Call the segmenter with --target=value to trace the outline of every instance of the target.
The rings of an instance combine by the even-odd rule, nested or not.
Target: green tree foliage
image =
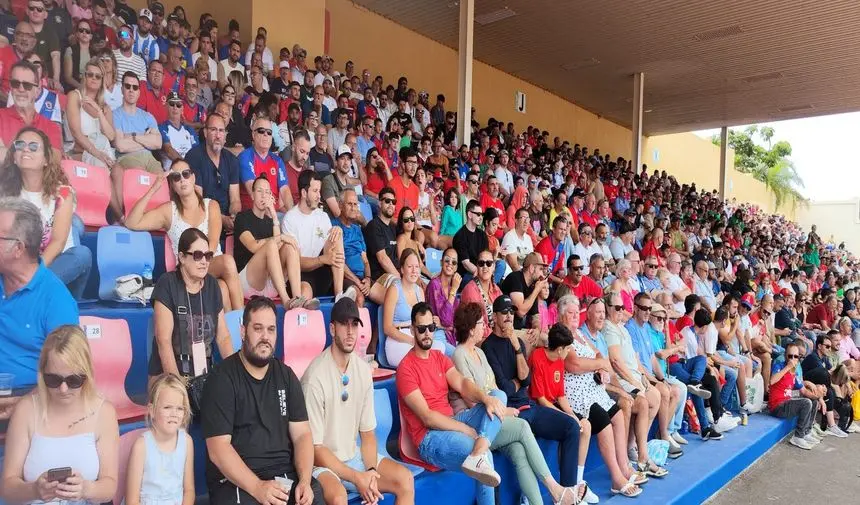
[[[728,143],[735,153],[735,169],[741,172],[749,173],[756,179],[764,183],[774,197],[774,201],[777,209],[784,205],[789,205],[793,210],[799,204],[807,204],[800,191],[804,184],[793,163],[788,157],[792,151],[791,145],[786,141],[773,142],[774,128],[765,126],[751,125],[742,130],[728,130]],[[713,135],[712,141],[715,145],[720,146],[720,135]]]

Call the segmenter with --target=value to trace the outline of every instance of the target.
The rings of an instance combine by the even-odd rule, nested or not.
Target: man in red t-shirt
[[[6,153],[11,147],[19,131],[26,126],[33,126],[44,132],[48,137],[52,147],[59,158],[62,146],[62,140],[59,125],[38,113],[35,108],[35,99],[39,89],[37,82],[37,74],[32,64],[26,61],[22,61],[14,64],[10,72],[10,80],[14,85],[10,90],[13,101],[13,106],[0,110],[0,158],[5,158]]]
[[[563,281],[563,272],[565,268],[564,247],[564,240],[568,233],[569,227],[568,220],[562,216],[557,216],[553,224],[552,234],[542,239],[535,248],[535,251],[541,254],[549,269],[551,281],[556,284],[561,284]]]
[[[413,180],[418,168],[418,158],[417,154],[413,149],[409,148],[403,152],[399,174],[389,182],[389,186],[394,190],[396,199],[394,219],[396,223],[399,219],[400,210],[404,207],[408,207],[417,213],[419,194],[419,189],[417,185]]]
[[[147,81],[141,82],[140,97],[137,105],[141,109],[146,111],[153,115],[158,125],[160,125],[168,119],[166,98],[168,90],[163,89],[164,75],[164,69],[162,63],[157,60],[152,60],[149,65],[147,75]]]
[[[499,197],[499,183],[497,179],[494,175],[489,175],[486,180],[486,191],[483,191],[480,200],[481,207],[485,211],[489,208],[496,208],[499,212],[500,217],[506,215],[504,205]],[[500,220],[500,225],[495,235],[500,241],[504,236],[504,234],[507,230],[507,224],[505,220]]]
[[[815,325],[819,325],[823,330],[827,331],[835,327],[834,325],[836,317],[837,299],[836,295],[832,294],[825,299],[825,301],[815,306],[807,315],[806,322],[815,328]]]
[[[584,311],[592,300],[603,296],[603,291],[598,284],[589,277],[583,275],[584,264],[581,258],[577,254],[572,254],[567,260],[567,269],[568,275],[564,278],[563,283],[571,288],[574,295],[580,300],[580,305]]]
[[[815,417],[816,404],[811,399],[801,396],[801,391],[797,388],[795,370],[800,361],[800,350],[796,344],[792,343],[786,346],[785,353],[785,362],[778,362],[773,365],[768,405],[771,414],[777,417],[784,418],[798,417],[794,434],[789,441],[792,445],[809,451],[819,441],[810,433]]]
[[[489,447],[501,428],[501,420],[506,414],[506,408],[498,398],[486,393],[471,381],[464,378],[454,367],[452,361],[440,351],[433,349],[436,326],[429,305],[425,302],[418,302],[411,310],[411,332],[414,338],[414,346],[399,363],[396,378],[397,393],[404,424],[402,428],[422,460],[432,465],[451,471],[462,471],[479,482],[477,501],[478,505],[494,505],[494,487],[500,483],[500,477],[493,467],[492,456]],[[455,415],[448,399],[449,390],[455,390],[466,401],[476,405]],[[425,425],[423,419],[433,419],[434,429]]]

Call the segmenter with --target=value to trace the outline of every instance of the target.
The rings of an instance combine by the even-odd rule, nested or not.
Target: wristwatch
[[[515,354],[523,354],[523,350],[521,345],[519,348],[515,350]]]

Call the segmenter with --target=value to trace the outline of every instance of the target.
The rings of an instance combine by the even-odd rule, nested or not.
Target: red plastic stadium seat
[[[96,384],[99,390],[115,407],[118,421],[122,422],[137,421],[143,418],[146,412],[146,407],[132,402],[125,389],[125,381],[132,362],[132,349],[130,331],[127,321],[122,319],[108,319],[90,316],[80,316],[80,324],[88,339],[91,350]]]
[[[367,307],[359,309],[363,326],[359,326],[359,333],[355,351],[360,358],[366,359],[368,347],[372,336],[370,313]],[[394,375],[395,371],[376,367],[373,371],[373,380],[377,381],[386,379]]]
[[[420,456],[417,449],[408,434],[402,411],[405,405],[400,405],[400,424],[401,428],[399,436],[399,447],[401,455],[401,459],[405,462],[419,466],[433,472],[439,471],[440,469],[423,461]]]
[[[142,198],[156,180],[157,175],[146,171],[142,169],[126,169],[123,178],[123,203],[127,217],[135,203]],[[169,201],[169,195],[168,184],[165,182],[153,196],[150,201],[145,210],[150,210],[157,207],[165,202]]]
[[[298,308],[286,312],[284,320],[284,354],[283,359],[284,363],[291,367],[297,377],[301,378],[311,361],[324,350],[326,341],[326,334],[323,313],[319,310],[309,310]]]
[[[76,213],[86,226],[95,227],[107,226],[105,213],[110,201],[111,193],[111,187],[109,174],[106,168],[88,165],[76,160],[63,160],[61,165],[71,185],[75,190],[77,201]]]
[[[126,489],[126,483],[127,467],[131,450],[135,442],[148,428],[139,428],[128,432],[120,436],[118,454],[119,472],[117,482],[117,489],[113,501],[113,505],[121,505],[125,497]]]

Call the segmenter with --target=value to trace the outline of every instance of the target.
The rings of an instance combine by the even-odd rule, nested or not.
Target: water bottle
[[[143,282],[144,287],[148,287],[153,286],[153,270],[150,264],[145,264],[142,272]]]

